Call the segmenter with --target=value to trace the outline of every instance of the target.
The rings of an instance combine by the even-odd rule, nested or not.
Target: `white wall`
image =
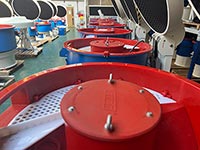
[[[64,7],[70,6],[74,7],[74,24],[76,28],[79,21],[79,19],[77,13],[79,11],[83,11],[85,16],[84,17],[86,23],[86,3],[84,2],[78,2],[78,6],[76,1],[64,1],[66,2],[60,1],[53,1],[54,3],[58,5],[58,4],[61,5],[66,6]],[[66,19],[67,21],[67,18]]]

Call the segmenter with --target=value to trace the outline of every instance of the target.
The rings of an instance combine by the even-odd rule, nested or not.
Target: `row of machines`
[[[200,132],[199,128],[200,102],[198,97],[200,96],[200,85],[194,82],[175,75],[168,72],[170,68],[173,55],[176,47],[183,40],[184,34],[184,28],[182,22],[183,1],[166,0],[160,1],[154,0],[150,1],[142,0],[112,0],[113,5],[121,20],[135,21],[134,16],[138,18],[137,22],[130,23],[133,31],[138,40],[134,40],[130,39],[131,31],[118,24],[114,20],[103,18],[91,20],[90,25],[96,27],[83,29],[78,30],[83,38],[70,40],[65,42],[63,48],[60,52],[61,57],[65,57],[67,65],[54,68],[37,73],[11,85],[0,92],[0,104],[10,99],[11,103],[10,107],[0,114],[0,149],[7,150],[11,149],[14,150],[24,149],[37,150],[45,149],[52,150],[80,150],[84,149],[91,150],[128,150],[132,149],[137,150],[167,150],[171,149],[178,150],[198,150],[200,145]],[[147,58],[148,54],[152,54],[152,63],[155,67],[159,67],[165,71],[144,66],[149,63]],[[153,46],[147,43],[148,38],[147,33],[151,34]],[[101,11],[99,16],[102,17]]]
[[[65,35],[66,33],[66,28],[65,17],[67,13],[65,6],[60,5],[56,5],[51,1],[37,1],[43,11],[41,11],[40,16],[35,19],[35,26],[28,29],[29,33],[29,35],[34,41],[36,37],[38,37],[49,36],[54,37],[58,35]]]
[[[122,44],[124,44],[124,53],[132,57],[134,52],[138,50],[140,54],[142,53],[139,49],[141,43],[150,41],[149,38],[151,35],[151,45],[153,46],[153,50],[152,55],[149,63],[146,56],[145,62],[146,61],[145,65],[149,64],[150,66],[161,69],[166,71],[170,71],[172,59],[175,50],[177,46],[182,40],[184,36],[184,30],[181,18],[182,14],[183,6],[181,5],[176,8],[167,11],[166,7],[169,6],[166,4],[161,6],[152,6],[153,4],[144,3],[145,7],[143,11],[143,3],[130,1],[122,0],[117,0],[119,1],[111,0],[117,15],[120,18],[118,23],[111,18],[103,18],[103,13],[99,9],[99,14],[100,18],[90,18],[88,28],[79,29],[82,38],[89,37],[107,37],[104,39],[105,47],[112,48],[114,47],[114,42],[110,42],[109,38],[112,37],[132,39],[137,39],[138,43],[132,42],[134,43],[126,42]],[[72,44],[76,41],[72,40],[71,45],[69,41],[66,49],[66,44],[59,54],[63,57],[67,57],[66,59],[67,63],[71,64],[71,56],[75,58],[76,62],[82,62],[83,60],[82,58],[74,57],[78,55],[75,49],[80,53],[80,49],[83,51],[80,56],[87,55],[82,49],[82,44]],[[112,52],[109,57],[106,61],[118,61],[111,58],[116,56],[118,55],[123,56],[120,51],[112,56]],[[102,54],[102,60],[96,59],[96,61],[105,61],[104,57]],[[119,42],[115,38],[116,44],[116,49]],[[128,54],[125,49],[128,48],[130,53]],[[126,62],[131,62],[127,59],[122,59]],[[88,59],[83,59],[87,62],[91,61]],[[173,15],[175,11],[180,13]],[[89,53],[87,51],[88,55],[93,54],[93,52]],[[158,15],[157,10],[161,11]],[[170,5],[179,5],[174,3]],[[99,46],[103,44],[100,41]],[[84,47],[88,46],[89,44],[83,46]],[[73,52],[71,49],[74,49],[74,54]],[[153,7],[157,7],[152,10]],[[127,27],[128,25],[128,29],[124,29]],[[96,47],[98,44],[96,42]],[[108,43],[112,43],[112,45]],[[131,57],[127,57],[131,59]],[[148,5],[149,7],[145,6]]]
[[[52,38],[58,35],[58,34],[63,35],[66,33],[65,16],[67,12],[65,7],[61,5],[56,5],[52,1],[48,1],[38,0],[39,1],[31,0],[25,0],[27,1],[19,0],[13,0],[8,2],[4,0],[0,1],[0,42],[1,42],[0,47],[0,69],[1,73],[0,76],[1,80],[0,82],[1,84],[0,89],[6,86],[10,82],[10,78],[14,79],[14,77],[8,72],[12,72],[13,68],[17,68],[23,61],[18,62],[15,58],[16,52],[22,52],[27,51],[35,55],[39,55],[39,49],[33,44],[37,42],[35,37],[42,36],[51,36]],[[6,70],[8,73],[4,73]]]
[[[133,2],[126,0],[115,1],[113,0],[112,3],[117,14],[119,23],[116,22],[115,19],[109,18],[105,18],[101,10],[98,10],[99,18],[90,18],[87,29],[80,29],[81,37],[116,37],[137,39],[139,41],[145,41],[151,44],[154,50],[151,54],[148,65],[153,66],[151,67],[159,68],[166,71],[170,71],[172,60],[175,56],[175,65],[186,68],[190,68],[187,76],[190,80],[192,76],[199,77],[199,70],[198,44],[198,40],[197,36],[198,34],[198,30],[185,27],[183,29],[182,20],[187,21],[187,22],[191,20],[191,13],[194,12],[193,15],[192,20],[199,17],[198,8],[198,2],[194,1],[184,1],[184,9],[183,16],[181,12],[176,19],[171,18],[166,15],[168,15],[164,10],[160,16],[154,12],[153,13],[156,19],[154,21],[148,19],[149,11],[145,10],[138,9]],[[178,24],[172,25],[167,24],[167,19],[180,20]],[[127,27],[131,32],[131,38],[127,31],[118,28],[124,28]],[[190,19],[184,19],[189,17],[188,9],[189,5],[191,8]],[[62,49],[61,54],[62,57],[68,56]],[[66,60],[66,63],[71,63]],[[141,3],[137,5],[142,5]],[[161,16],[166,16],[166,18]]]
[[[30,37],[34,36],[34,37],[38,34],[50,34],[51,31],[57,26],[62,26],[62,28],[65,24],[65,19],[61,19],[66,15],[66,10],[64,6],[60,5],[56,6],[53,2],[49,1],[37,0],[39,1],[31,0],[25,0],[27,1],[19,0],[14,0],[9,3],[5,1],[1,1],[0,4],[0,8],[1,13],[0,20],[1,24],[9,24],[14,25],[17,39],[16,42],[18,46],[16,47],[19,49],[24,50],[28,50],[37,51],[37,47],[33,47],[32,43],[30,41]],[[9,58],[2,60],[6,63],[0,63],[0,68],[2,69],[6,69],[13,65],[13,64],[6,65],[2,65],[11,62]],[[28,32],[27,34],[28,28],[30,32],[33,29],[38,32],[34,34],[29,32],[29,35]],[[13,49],[14,50],[17,48]]]

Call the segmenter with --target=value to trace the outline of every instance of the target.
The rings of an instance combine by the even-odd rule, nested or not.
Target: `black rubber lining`
[[[39,9],[35,2],[31,0],[13,0],[11,3],[13,8],[16,13],[14,13],[20,16],[24,16],[28,19],[34,20],[35,18],[36,20],[40,12],[39,13]]]
[[[127,5],[130,12],[130,14],[136,23],[138,23],[138,18],[137,13],[135,8],[135,4],[134,4],[133,0],[124,0]]]
[[[114,8],[115,8],[116,11],[120,18],[121,17],[123,16],[120,16],[119,8],[118,8],[116,3],[115,0],[111,0]]]
[[[125,12],[127,17],[130,19],[131,19],[129,10],[128,9],[127,5],[125,1],[126,0],[120,0],[122,6],[124,11]]]
[[[143,16],[148,23],[155,31],[159,33],[163,33],[166,30],[168,21],[167,5],[166,0],[150,0],[152,1],[146,0],[135,0],[136,4],[138,7]]]
[[[67,12],[65,8],[62,6],[57,6],[58,10],[57,16],[59,17],[63,17],[66,16]]]
[[[53,16],[57,15],[57,6],[55,6],[55,4],[50,1],[48,1],[51,5],[53,8],[54,12]]]
[[[0,17],[11,17],[12,13],[8,6],[4,3],[5,2],[0,1]]]
[[[47,3],[44,1],[38,1],[39,4],[41,8],[41,13],[39,17],[41,19],[46,20],[50,19],[53,15],[53,10],[51,6],[51,4]]]

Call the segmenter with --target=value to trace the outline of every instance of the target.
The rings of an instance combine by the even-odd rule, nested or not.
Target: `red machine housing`
[[[99,80],[94,80],[83,83],[69,91],[64,97],[61,103],[61,112],[63,117],[67,124],[66,127],[66,136],[67,150],[74,150],[80,148],[90,150],[121,150],[133,148],[137,150],[145,149],[147,147],[151,150],[153,150],[153,145],[155,138],[155,128],[159,121],[161,114],[161,109],[160,105],[153,95],[141,87],[126,81],[107,79],[101,79]]]
[[[64,47],[60,52],[60,56],[66,58],[66,64],[71,64],[89,62],[116,62],[131,63],[135,64],[146,65],[147,61],[148,54],[152,49],[152,47],[148,44],[144,42],[139,42],[135,40],[132,40],[120,38],[112,38],[108,37],[106,38],[86,38],[78,39],[67,41],[64,43]]]
[[[139,137],[149,133],[153,138],[153,142],[149,140],[154,148],[149,147],[149,143],[142,142],[142,149],[146,150],[150,149],[157,150],[198,150],[200,146],[200,103],[199,99],[200,95],[200,85],[192,81],[186,79],[174,74],[172,74],[151,68],[131,64],[113,63],[109,63],[89,63],[63,66],[56,68],[47,70],[33,75],[15,83],[4,89],[0,93],[0,104],[1,104],[10,98],[11,104],[7,110],[0,114],[0,127],[2,128],[8,125],[11,120],[21,111],[30,104],[40,100],[41,97],[51,92],[64,87],[77,84],[83,84],[89,81],[103,79],[109,79],[109,74],[112,73],[114,81],[123,81],[143,87],[151,89],[173,99],[175,103],[160,104],[161,108],[161,116],[158,121],[150,129],[150,130],[139,135],[137,139],[138,144],[141,142]],[[55,147],[64,150],[68,149],[66,146],[65,131],[62,125],[51,134],[48,135],[30,147],[29,149],[40,149],[40,145],[42,145],[50,150],[54,150]],[[78,138],[83,137],[83,143],[80,143],[80,140],[76,141],[72,141],[77,145],[77,150],[83,150],[82,144],[89,146],[95,146],[88,143],[88,139],[96,140],[100,138],[89,137],[74,128],[70,130],[66,133]],[[105,140],[97,142],[103,146]],[[137,136],[130,137],[130,141],[133,141]],[[155,131],[154,137],[150,132]],[[124,144],[130,142],[125,139]],[[114,123],[115,117],[113,117],[113,125],[115,128]],[[135,149],[130,147],[124,150]],[[63,109],[69,110],[68,109],[62,105]],[[134,114],[128,114],[129,118]],[[93,106],[89,108],[96,110]],[[101,120],[105,121],[105,116]],[[111,143],[111,147],[116,141]],[[53,148],[49,147],[53,143]],[[60,139],[58,140],[47,140],[52,139]],[[70,123],[69,126],[73,127]],[[121,91],[125,93],[125,90]],[[88,93],[86,89],[86,94]],[[112,84],[112,77],[111,82]]]
[[[119,28],[96,28],[98,29],[94,28],[81,28],[83,29],[79,29],[78,32],[82,35],[80,36],[84,38],[87,37],[89,35],[91,36],[92,35],[96,37],[111,37],[126,38],[130,39],[130,35],[132,31],[130,30]]]
[[[110,18],[103,18],[105,19],[97,18],[91,18],[89,22],[89,28],[95,28],[97,27],[100,28],[98,27],[103,28],[123,28],[127,25],[125,24],[121,24],[115,21],[117,20]]]

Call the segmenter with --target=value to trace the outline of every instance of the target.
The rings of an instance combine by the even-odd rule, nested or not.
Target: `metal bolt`
[[[106,46],[109,46],[109,38],[107,36],[105,43]]]
[[[105,123],[104,127],[107,131],[112,132],[113,131],[112,120],[112,116],[109,114],[107,117],[106,123]]]
[[[113,74],[111,73],[109,76],[109,78],[108,83],[113,84],[114,82],[113,78]]]
[[[139,93],[143,94],[145,92],[142,88],[140,91],[139,89]]]
[[[147,112],[146,115],[146,117],[153,117],[153,113],[151,112]]]
[[[68,109],[69,112],[73,112],[75,108],[74,106],[70,106]]]
[[[78,86],[78,90],[82,90],[84,88],[82,86]]]

